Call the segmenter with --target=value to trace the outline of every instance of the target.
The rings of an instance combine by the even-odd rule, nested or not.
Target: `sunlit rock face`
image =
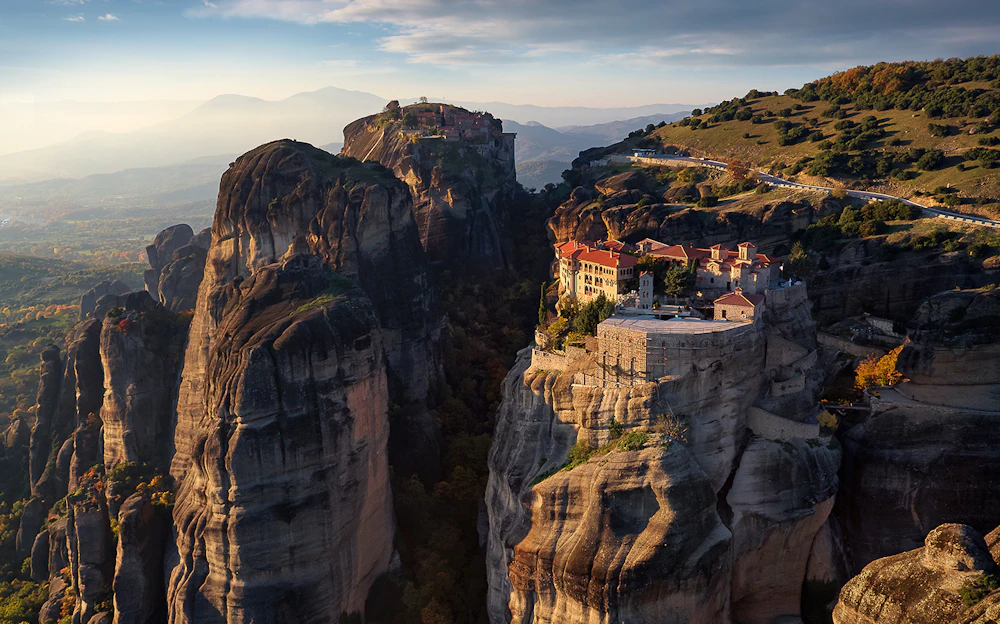
[[[597,358],[586,354],[539,356],[526,348],[507,377],[491,450],[487,503],[490,519],[487,559],[490,622],[679,622],[772,622],[778,617],[799,615],[802,588],[817,537],[827,521],[837,488],[840,447],[811,420],[823,375],[816,363],[815,332],[804,287],[776,296],[765,320],[732,340],[719,340],[694,354],[687,372],[656,382],[615,387],[594,383]],[[573,445],[585,441],[602,450],[581,464],[564,468]],[[773,379],[800,376],[799,389],[775,397]],[[624,436],[640,435],[641,443],[622,447],[611,436],[620,424]],[[668,423],[683,421],[683,431]]]
[[[509,224],[510,205],[517,188],[514,158],[514,136],[502,133],[501,121],[484,112],[482,123],[490,127],[475,138],[448,140],[438,138],[414,139],[411,131],[406,133],[401,121],[386,120],[382,114],[360,119],[346,126],[343,154],[368,162],[378,162],[390,169],[409,186],[412,195],[414,213],[423,246],[432,262],[462,263],[465,268],[503,268],[510,265],[510,237],[516,224]],[[447,123],[452,112],[469,113],[448,105],[428,104],[432,110],[448,109],[442,118]]]
[[[393,523],[388,477],[389,401],[420,401],[439,376],[438,344],[443,321],[432,300],[408,188],[384,168],[334,156],[300,143],[282,141],[260,147],[239,158],[223,177],[211,243],[190,332],[179,393],[171,473],[179,484],[173,517],[177,555],[169,556],[168,605],[171,622],[260,621],[299,622],[335,621],[344,613],[361,612],[372,581],[387,569],[392,551]],[[402,423],[421,452],[433,445],[434,430],[425,410],[413,410],[412,422]]]
[[[927,534],[924,547],[876,560],[865,567],[858,576],[850,580],[842,589],[833,616],[834,624],[988,624],[1000,616],[1000,590],[986,591],[972,600],[962,595],[961,590],[983,580],[985,576],[997,572],[1000,555],[1000,528],[985,537],[967,525],[944,524]]]

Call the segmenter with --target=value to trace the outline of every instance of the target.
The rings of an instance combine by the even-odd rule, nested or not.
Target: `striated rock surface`
[[[648,384],[605,388],[594,381],[595,358],[581,353],[561,360],[557,354],[532,367],[532,351],[524,350],[506,380],[489,462],[490,477],[486,495],[490,521],[487,561],[490,622],[773,622],[775,618],[799,616],[802,586],[817,535],[826,523],[836,494],[840,447],[809,420],[815,408],[819,383],[803,383],[799,390],[784,395],[782,416],[762,409],[774,392],[771,379],[783,369],[816,380],[815,337],[804,286],[775,297],[772,318],[789,320],[787,338],[771,337],[767,324],[748,325],[738,338],[720,339],[696,352],[689,371]],[[582,442],[601,450],[582,465],[559,471]],[[625,429],[621,440],[641,441],[624,446],[611,438],[612,421]]]
[[[182,224],[162,230],[155,239],[153,244],[147,247],[147,255],[150,266],[144,273],[145,289],[169,311],[176,312],[193,310],[199,286],[203,275],[207,252],[211,239],[211,231],[207,229],[195,235],[188,225]]]
[[[421,241],[430,261],[467,263],[471,267],[504,268],[510,264],[508,210],[517,188],[514,159],[514,138],[512,134],[502,134],[502,122],[485,113],[485,123],[494,127],[489,138],[450,140],[431,138],[415,140],[399,120],[387,119],[385,113],[356,120],[346,127],[343,154],[365,161],[378,162],[390,169],[409,186],[412,195],[414,215],[419,228]],[[429,104],[403,108],[403,114],[419,109],[438,110],[443,104]]]
[[[68,562],[70,568],[71,584],[75,598],[74,621],[88,621],[110,603],[115,556],[107,508],[102,497],[96,491],[88,490],[86,497],[69,505],[66,527]]]
[[[344,613],[361,612],[373,579],[387,570],[392,552],[393,527],[387,457],[389,400],[420,403],[439,375],[437,346],[443,321],[431,298],[408,188],[382,168],[331,155],[301,143],[282,141],[263,146],[241,157],[223,177],[208,259],[190,332],[179,395],[171,472],[179,484],[173,518],[177,553],[171,556],[167,598],[171,622],[269,621],[273,622],[334,621]],[[421,435],[408,440],[420,453],[433,444],[433,424],[418,418],[428,412],[415,409],[418,419],[401,425]]]
[[[344,612],[362,611],[369,586],[388,566],[392,545],[392,521],[386,450],[388,438],[388,392],[381,340],[374,312],[361,290],[347,289],[331,298],[323,295],[341,287],[313,255],[296,255],[278,264],[262,267],[240,285],[239,293],[224,307],[207,375],[212,381],[206,396],[207,412],[193,438],[191,463],[181,479],[174,515],[179,561],[171,572],[168,596],[172,622],[278,621],[331,621]]]
[[[103,365],[105,393],[100,415],[103,426],[103,461],[106,471],[123,462],[143,464],[166,471],[172,454],[172,422],[186,329],[144,290],[120,298],[116,313],[105,318],[101,331],[100,354]]]
[[[997,569],[997,561],[984,537],[969,526],[958,524],[945,524],[928,533],[923,547],[874,561],[865,567],[861,573],[844,586],[833,614],[834,624],[990,624],[1000,613],[1000,590],[967,601],[959,591],[985,579],[984,575],[993,574]]]
[[[29,475],[32,495],[39,496],[38,483],[42,478],[50,457],[53,445],[53,438],[61,427],[59,403],[63,384],[63,362],[58,348],[50,345],[40,353],[42,364],[40,375],[36,405],[36,420],[30,436]]]
[[[167,621],[164,569],[164,555],[170,535],[170,513],[168,509],[155,505],[145,497],[137,494],[127,499],[120,509],[118,517],[118,536],[113,584],[114,596],[114,624],[143,624]]]
[[[952,291],[930,298],[910,321],[912,339],[899,354],[898,367],[910,381],[879,391],[872,399],[872,415],[842,435],[845,450],[841,492],[836,509],[857,571],[875,559],[918,547],[931,529],[946,522],[959,522],[984,533],[1000,523],[1000,420],[1000,371],[995,366],[1000,324],[996,289],[983,291]]]

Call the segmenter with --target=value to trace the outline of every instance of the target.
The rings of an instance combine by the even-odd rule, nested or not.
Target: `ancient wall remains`
[[[818,438],[820,434],[820,427],[818,423],[802,423],[783,418],[759,408],[751,407],[747,413],[747,424],[754,434],[764,438],[774,440],[807,439]]]

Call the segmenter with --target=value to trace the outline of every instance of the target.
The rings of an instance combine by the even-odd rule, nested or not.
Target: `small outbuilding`
[[[728,293],[714,301],[714,320],[720,320],[740,322],[753,321],[763,313],[763,309],[765,297],[761,294],[745,294],[741,288],[737,287],[734,292]]]

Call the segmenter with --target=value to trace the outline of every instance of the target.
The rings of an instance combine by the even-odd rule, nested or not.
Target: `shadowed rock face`
[[[494,139],[475,145],[457,141],[431,140],[412,142],[403,132],[399,122],[379,123],[378,116],[370,116],[351,123],[344,130],[345,142],[342,154],[366,161],[378,162],[390,169],[409,186],[412,195],[414,215],[419,228],[421,242],[432,262],[464,263],[466,267],[503,268],[510,265],[507,214],[516,189],[513,140]]]
[[[146,465],[165,472],[172,452],[171,428],[186,329],[144,290],[120,298],[116,314],[105,318],[101,332],[101,357],[105,376],[104,383],[106,390],[100,413],[104,431],[104,464],[107,471],[122,462]]]
[[[165,622],[167,618],[163,564],[165,551],[170,534],[170,514],[168,509],[154,505],[137,493],[126,500],[118,514],[119,525],[113,585],[115,620],[116,624],[148,624]]]
[[[912,338],[899,354],[898,367],[909,380],[873,399],[873,415],[841,436],[845,449],[841,491],[836,512],[844,529],[856,571],[877,558],[918,547],[931,529],[945,522],[959,522],[985,532],[1000,523],[1000,409],[1000,370],[996,368],[1000,321],[997,291],[949,291],[926,300],[909,324]]]
[[[179,484],[174,519],[178,551],[169,576],[168,603],[172,622],[262,621],[315,622],[336,620],[341,613],[361,611],[371,582],[388,567],[393,533],[387,457],[389,385],[399,385],[394,402],[422,401],[438,375],[437,343],[444,319],[434,310],[408,189],[382,168],[331,155],[301,143],[282,141],[258,148],[238,159],[223,178],[207,263],[190,332],[179,395],[171,472]],[[403,424],[422,436],[409,440],[419,451],[433,447],[433,423],[416,420]]]
[[[151,267],[144,272],[145,289],[167,309],[173,312],[193,310],[199,286],[202,279],[207,252],[211,239],[211,232],[207,228],[195,236],[189,225],[183,224],[165,229],[158,234],[153,244],[147,247],[147,256]]]
[[[982,535],[966,525],[945,524],[930,532],[921,548],[877,560],[866,566],[861,573],[844,586],[833,614],[834,624],[990,624],[1000,615],[1000,591],[994,591],[970,605],[964,601],[959,591],[965,585],[978,581],[997,570],[997,556],[991,553],[1000,537],[1000,530],[994,531],[984,540]]]

